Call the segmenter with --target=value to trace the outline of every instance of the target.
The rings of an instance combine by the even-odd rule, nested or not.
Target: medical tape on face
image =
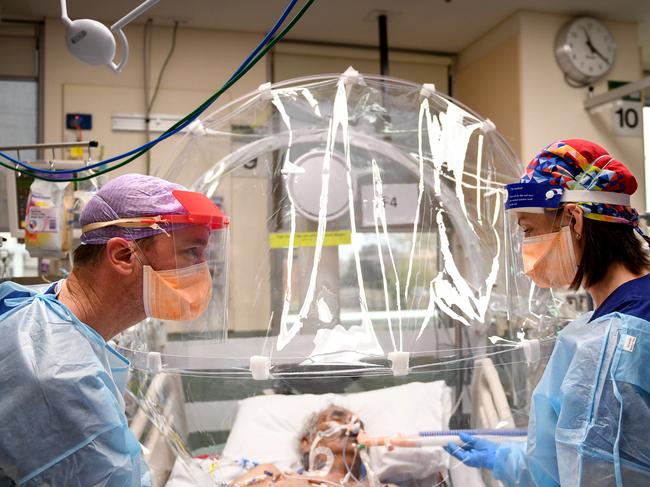
[[[574,190],[565,190],[562,195],[561,200],[562,203],[584,203],[609,204],[629,207],[631,204],[631,200],[630,195],[623,193],[618,193],[602,191]]]

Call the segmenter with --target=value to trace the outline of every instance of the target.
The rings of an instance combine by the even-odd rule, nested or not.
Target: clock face
[[[561,67],[569,77],[579,81],[594,81],[608,72],[614,63],[616,51],[616,46],[613,38],[609,31],[600,21],[587,17],[582,17],[568,24],[559,37],[556,47],[556,54]]]

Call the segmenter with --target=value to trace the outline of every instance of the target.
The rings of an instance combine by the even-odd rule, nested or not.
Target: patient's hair
[[[302,428],[298,437],[301,442],[303,438],[310,439],[314,433],[318,424],[318,420],[321,415],[325,410],[326,409],[310,414],[304,423]]]
[[[330,404],[324,408],[308,416],[298,436],[299,441],[297,445],[303,468],[308,469],[309,467],[309,452],[306,453],[302,451],[302,440],[305,439],[310,442],[313,441],[313,437],[316,433],[320,417],[329,410],[337,410],[351,412],[347,408],[334,404]],[[364,423],[360,421],[362,429]]]

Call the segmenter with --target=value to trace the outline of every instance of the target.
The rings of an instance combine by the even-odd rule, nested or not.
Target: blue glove
[[[498,445],[493,442],[475,437],[466,433],[460,433],[459,436],[463,443],[460,447],[453,442],[449,442],[444,448],[448,453],[456,458],[466,465],[478,468],[484,468],[492,470],[494,467],[496,452]]]

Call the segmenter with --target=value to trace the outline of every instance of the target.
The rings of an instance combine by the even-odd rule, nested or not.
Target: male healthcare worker
[[[532,395],[527,445],[508,443],[499,445],[467,435],[461,435],[462,445],[448,444],[447,451],[468,465],[492,470],[493,476],[508,486],[650,486],[650,296],[650,262],[644,236],[638,228],[639,215],[630,205],[630,195],[637,190],[637,182],[626,166],[614,159],[601,147],[589,141],[575,139],[557,142],[547,147],[530,162],[520,182],[507,186],[508,196],[506,207],[524,233],[522,249],[524,272],[540,287],[583,286],[593,299],[595,310],[569,324],[560,332],[543,376]]]
[[[129,363],[107,343],[112,337],[148,317],[170,320],[193,320],[204,312],[211,298],[212,287],[211,274],[206,260],[212,235],[228,224],[220,209],[202,194],[186,191],[183,187],[155,177],[130,174],[114,179],[97,192],[81,213],[82,243],[74,252],[74,267],[69,277],[40,292],[10,282],[0,285],[0,486],[11,485],[78,487],[103,486],[138,486],[148,484],[147,468],[142,460],[140,443],[128,429],[123,400]]]

